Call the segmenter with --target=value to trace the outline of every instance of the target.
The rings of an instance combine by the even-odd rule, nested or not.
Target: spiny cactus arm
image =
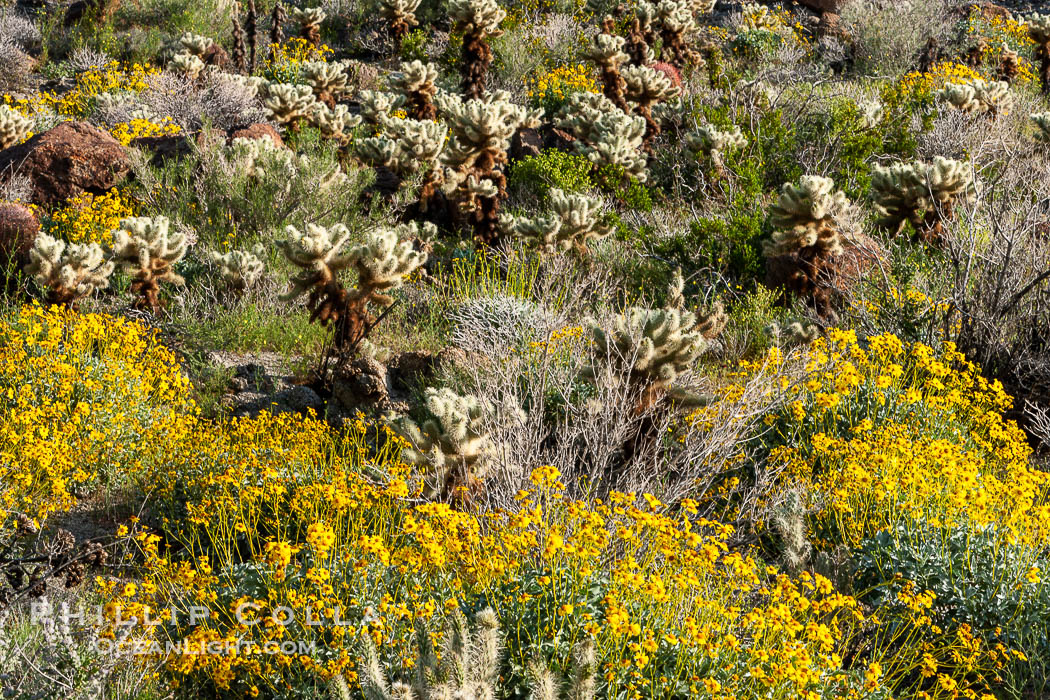
[[[355,261],[351,255],[342,256],[338,254],[349,238],[350,231],[340,223],[329,228],[308,224],[305,232],[301,232],[293,226],[286,227],[287,238],[276,243],[289,262],[303,271],[291,279],[292,289],[280,298],[289,300],[333,282],[338,272],[350,266]]]
[[[16,110],[6,105],[0,105],[0,150],[8,148],[22,141],[31,130],[33,125],[33,121]]]
[[[506,12],[501,8],[495,0],[452,0],[449,4],[449,15],[456,24],[457,30],[465,34],[474,35],[482,37],[499,37],[502,33],[498,26],[506,16]]]
[[[487,607],[478,613],[476,617],[477,627],[472,653],[471,661],[476,670],[477,684],[491,693],[488,697],[495,698],[499,679],[500,666],[503,653],[503,639],[497,615],[491,607]]]
[[[587,243],[592,240],[599,240],[606,237],[612,233],[613,227],[602,220],[603,201],[599,198],[580,194],[567,193],[559,188],[551,188],[550,199],[553,211],[560,221],[559,229],[555,234],[563,250],[573,249],[584,254],[588,252]]]
[[[597,691],[596,680],[598,669],[598,664],[594,642],[588,638],[577,645],[574,651],[574,659],[573,672],[569,685],[566,700],[595,700]]]
[[[436,232],[436,228],[432,223],[426,222],[421,229],[417,222],[390,229],[381,229],[371,232],[365,242],[351,249],[348,255],[358,272],[358,287],[351,296],[355,298],[368,299],[381,306],[389,306],[394,301],[385,293],[400,286],[406,277],[426,262],[428,254],[414,249],[409,237],[432,237]]]

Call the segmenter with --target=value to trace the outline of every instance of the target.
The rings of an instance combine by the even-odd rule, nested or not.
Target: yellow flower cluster
[[[591,67],[583,64],[562,65],[527,80],[527,96],[532,104],[543,107],[549,113],[556,110],[572,93],[579,92],[597,93],[599,90],[593,77]]]
[[[128,146],[134,140],[140,138],[173,135],[181,133],[181,127],[171,121],[171,117],[166,117],[158,123],[147,119],[134,119],[128,122],[118,123],[108,132],[123,145]]]
[[[7,531],[20,514],[40,524],[55,513],[67,510],[75,504],[74,490],[97,479],[106,471],[111,483],[116,470],[134,463],[136,447],[128,439],[145,440],[155,427],[163,424],[172,408],[187,409],[187,384],[172,353],[154,342],[151,333],[138,324],[101,315],[81,315],[56,308],[46,309],[31,305],[0,323],[0,380],[0,475],[3,531]]]
[[[979,72],[964,64],[950,61],[935,64],[928,72],[909,72],[889,84],[882,92],[882,101],[891,110],[914,108],[932,101],[934,93],[944,87],[947,83],[968,84],[983,77]]]
[[[74,243],[91,242],[106,245],[111,243],[113,230],[117,229],[121,220],[136,215],[136,206],[129,196],[120,190],[113,190],[105,194],[97,196],[89,193],[78,195],[70,199],[63,208],[52,213],[45,222],[49,233]]]
[[[975,6],[967,19],[966,31],[969,36],[983,39],[988,48],[984,63],[993,68],[999,65],[1003,52],[1004,46],[1020,54],[1018,61],[1018,80],[1025,83],[1032,83],[1038,78],[1029,57],[1035,46],[1024,24],[1011,18],[997,15],[987,15]]]
[[[100,69],[92,69],[77,75],[74,89],[60,94],[47,92],[38,93],[32,97],[17,99],[4,94],[4,103],[30,116],[44,110],[51,110],[61,115],[77,118],[85,116],[92,106],[94,98],[100,94],[119,91],[140,92],[147,87],[147,79],[160,71],[156,68],[137,64],[128,65],[115,61]]]

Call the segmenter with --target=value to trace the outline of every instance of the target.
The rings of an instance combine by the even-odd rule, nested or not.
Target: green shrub
[[[587,192],[595,187],[590,174],[592,166],[588,158],[554,149],[548,149],[535,156],[529,156],[512,164],[508,181],[509,186],[513,189],[533,193],[542,200],[546,199],[551,188],[557,188],[574,193]]]
[[[426,50],[426,46],[428,41],[428,36],[427,32],[421,29],[415,29],[408,33],[402,40],[399,49],[399,56],[404,61],[409,61],[418,60],[426,62],[428,58]]]

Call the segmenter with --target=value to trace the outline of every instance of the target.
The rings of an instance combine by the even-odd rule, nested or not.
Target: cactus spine
[[[76,308],[80,300],[98,290],[107,288],[114,268],[114,262],[104,262],[102,248],[97,244],[69,244],[44,232],[39,232],[29,253],[30,260],[24,269],[40,286],[47,289],[46,303]]]
[[[155,218],[143,217],[133,217],[122,220],[113,237],[113,249],[114,261],[133,276],[131,291],[139,296],[136,307],[155,311],[160,308],[159,290],[161,281],[183,286],[184,280],[174,272],[173,266],[183,258],[188,248],[185,235],[169,232],[170,222],[165,216]]]

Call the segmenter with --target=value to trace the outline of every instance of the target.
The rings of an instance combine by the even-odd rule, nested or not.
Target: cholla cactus
[[[421,0],[379,0],[379,12],[388,23],[395,51],[400,47],[401,43],[412,27],[419,23],[415,15]]]
[[[797,264],[788,281],[789,290],[800,296],[812,298],[821,314],[830,311],[830,301],[827,291],[818,284],[821,277],[834,268],[837,257],[843,252],[842,237],[834,219],[850,205],[843,191],[834,191],[834,182],[829,178],[814,176],[803,176],[798,185],[785,184],[776,204],[770,209],[770,219],[776,230],[766,248],[766,256],[793,256]]]
[[[242,291],[255,285],[262,275],[265,269],[265,265],[262,259],[265,253],[261,245],[258,244],[249,251],[233,250],[223,253],[212,251],[208,254],[212,262],[217,265],[221,276],[232,289]]]
[[[276,83],[269,83],[265,88],[266,96],[262,101],[264,109],[269,117],[278,123],[296,130],[301,120],[308,119],[316,109],[317,101],[311,88],[307,85],[300,85]]]
[[[39,232],[29,253],[30,260],[24,269],[40,286],[47,289],[46,303],[76,308],[80,300],[97,290],[107,288],[114,268],[114,262],[104,262],[103,252],[99,244],[69,244],[44,232]]]
[[[673,0],[660,0],[655,9],[655,15],[662,41],[661,56],[662,60],[679,69],[683,68],[688,64],[699,64],[703,61],[699,54],[689,47],[689,41],[695,33],[697,28],[694,17],[694,7],[690,3]]]
[[[291,19],[300,25],[300,36],[309,42],[315,47],[320,47],[321,41],[320,27],[326,16],[325,12],[319,8],[309,8],[305,9],[297,8],[293,8],[291,12]]]
[[[621,67],[630,60],[630,56],[624,51],[625,41],[622,37],[615,35],[615,24],[611,16],[603,24],[603,31],[594,35],[590,43],[583,53],[584,57],[594,62],[599,70],[604,96],[625,112],[631,111],[624,96],[624,82],[620,72]]]
[[[311,123],[319,129],[323,137],[332,139],[342,145],[348,145],[353,136],[348,132],[361,124],[361,117],[350,114],[347,105],[336,105],[332,109],[319,101],[309,116]]]
[[[471,206],[470,219],[476,238],[488,245],[495,245],[498,240],[498,225],[500,201],[505,195],[506,180],[503,171],[511,138],[519,128],[538,125],[539,115],[511,102],[509,92],[498,91],[480,99],[461,100],[453,96],[444,96],[439,101],[439,107],[446,117],[451,130],[451,139],[441,155],[446,169],[446,189],[459,193],[463,205]]]
[[[645,65],[653,61],[655,57],[651,47],[656,41],[656,34],[653,25],[655,13],[655,9],[652,4],[643,0],[635,5],[635,13],[629,26],[625,44],[625,52],[630,56],[631,64],[636,66]]]
[[[899,164],[888,167],[875,167],[872,176],[872,192],[882,227],[899,232],[906,222],[911,222],[917,237],[933,244],[940,243],[943,230],[943,221],[952,219],[954,207],[960,202],[972,201],[974,195],[972,173],[969,164],[937,156],[932,164],[919,161],[909,164]]]
[[[204,63],[198,56],[188,53],[181,53],[172,57],[167,66],[168,70],[178,74],[182,75],[191,80],[197,80],[201,75],[206,67]]]
[[[1035,14],[1027,18],[1026,25],[1029,36],[1036,45],[1035,57],[1040,63],[1040,72],[1043,94],[1050,94],[1050,15]]]
[[[941,90],[935,94],[938,98],[947,102],[955,108],[967,113],[978,114],[987,114],[994,117],[1000,114],[1008,114],[1013,105],[1013,98],[1009,88],[1009,84],[1004,81],[988,83],[982,80],[976,80],[970,84],[961,84],[949,83]]]
[[[403,177],[421,171],[428,171],[435,166],[445,146],[448,128],[444,123],[423,120],[387,118],[383,123],[388,136],[361,140],[358,144],[358,155],[366,162],[374,166],[386,167],[399,176]]]
[[[338,63],[329,63],[322,61],[309,61],[303,63],[301,67],[303,80],[308,84],[319,101],[331,108],[335,106],[335,102],[348,94],[348,78],[344,66]]]
[[[173,266],[183,258],[188,248],[186,237],[182,234],[169,233],[170,222],[166,217],[133,217],[122,220],[113,237],[113,260],[133,276],[131,291],[140,297],[136,304],[138,308],[157,310],[160,306],[159,294],[161,281],[183,286],[184,279],[173,271]]]
[[[294,175],[297,169],[296,157],[289,149],[278,146],[269,138],[236,138],[225,148],[225,154],[228,161],[237,165],[238,171],[249,177],[258,177],[266,172],[275,171],[286,174],[290,177]]]
[[[437,112],[432,100],[437,92],[436,82],[438,75],[436,67],[417,60],[402,63],[400,72],[393,74],[390,79],[391,87],[400,91],[405,96],[408,116],[417,120],[434,120],[437,116]]]
[[[484,95],[488,70],[493,58],[491,49],[488,44],[488,40],[502,35],[499,25],[507,14],[495,0],[450,0],[449,14],[455,24],[455,30],[463,35],[463,43],[461,53],[461,73],[462,77],[461,90],[465,99],[477,99]]]
[[[248,53],[245,41],[245,34],[238,16],[235,12],[231,19],[232,26],[231,35],[231,58],[234,68],[241,74],[248,72]]]
[[[211,38],[191,32],[185,32],[167,44],[161,53],[161,59],[163,63],[169,63],[176,55],[183,54],[189,54],[202,59],[210,47],[215,43]]]
[[[1037,128],[1035,139],[1043,143],[1050,144],[1050,112],[1032,114],[1030,118]]]
[[[607,98],[599,94],[579,92],[573,94],[559,112],[557,119],[558,125],[571,131],[578,140],[573,144],[575,150],[586,157],[597,167],[612,165],[623,169],[625,175],[644,182],[647,178],[646,158],[641,149],[646,131],[646,122],[642,117],[626,115]]]
[[[373,125],[380,125],[383,119],[390,116],[392,112],[400,107],[406,99],[402,96],[392,93],[369,90],[363,90],[357,95],[360,106],[360,113],[366,122]]]
[[[486,417],[492,413],[492,407],[473,396],[461,396],[449,389],[431,389],[427,390],[426,407],[432,417],[419,424],[407,419],[395,425],[395,430],[407,440],[410,446],[401,453],[405,460],[424,469],[427,495],[432,498],[447,498],[454,495],[459,488],[476,488],[485,477],[490,462],[496,455],[496,449],[485,425]]]
[[[775,32],[780,25],[776,18],[769,9],[768,7],[752,2],[744,3],[741,9],[741,20],[744,28],[751,31],[760,30]]]
[[[30,132],[33,125],[33,121],[7,105],[0,105],[0,151],[20,143]]]
[[[625,86],[625,97],[637,105],[637,111],[646,122],[646,129],[643,141],[643,149],[651,153],[652,142],[660,133],[660,124],[652,117],[652,105],[676,97],[680,91],[663,72],[657,71],[647,66],[628,66],[621,73]]]
[[[348,229],[340,223],[329,228],[308,224],[305,234],[291,226],[287,227],[288,238],[277,244],[290,262],[303,271],[291,279],[293,287],[283,298],[293,299],[305,294],[311,320],[335,327],[335,346],[342,351],[354,350],[368,334],[375,322],[368,310],[369,303],[382,307],[392,304],[389,292],[402,284],[404,278],[425,262],[427,254],[414,251],[410,242],[399,240],[403,236],[421,234],[416,224],[372,231],[363,244],[355,246],[345,255],[340,254],[350,235]],[[359,275],[356,289],[347,292],[338,278],[338,273],[353,266]],[[427,235],[433,235],[433,225],[428,224],[423,227]]]
[[[366,700],[479,700],[505,697],[506,689],[500,687],[500,668],[502,661],[504,642],[496,614],[490,607],[477,613],[475,626],[471,629],[462,613],[456,610],[445,633],[440,662],[432,641],[432,636],[425,623],[416,623],[417,659],[399,675],[404,679],[390,683],[381,667],[376,649],[369,635],[362,635],[362,659],[358,665],[361,690]],[[587,640],[577,645],[573,655],[573,677],[565,683],[537,662],[529,667],[531,700],[594,700],[596,696],[597,659],[593,642]],[[345,680],[338,676],[329,687],[333,700],[349,700],[350,692]]]
[[[731,149],[737,149],[745,147],[748,142],[741,132],[739,127],[734,125],[732,130],[723,131],[711,125],[707,124],[699,128],[695,134],[690,134],[686,139],[686,146],[694,155],[702,157],[709,163],[713,177],[721,177],[725,175],[723,155]]]
[[[502,217],[501,224],[508,233],[538,248],[545,253],[566,252],[571,250],[581,255],[588,254],[587,241],[604,238],[612,232],[612,227],[602,222],[602,211],[603,203],[601,199],[584,195],[567,193],[557,188],[551,188],[550,197],[553,212],[532,218]]]
[[[883,104],[877,100],[871,100],[858,103],[858,108],[860,112],[861,121],[865,129],[873,129],[883,122],[885,115],[885,110]]]
[[[607,330],[596,325],[590,330],[599,355],[607,358],[616,376],[626,373],[629,382],[642,392],[636,407],[638,411],[644,410],[665,394],[675,380],[692,366],[695,361],[709,346],[709,342],[699,330],[697,314],[673,308],[655,310],[637,307],[632,307],[615,319],[612,328]],[[600,371],[594,363],[584,368],[584,376],[593,381],[597,379]]]

